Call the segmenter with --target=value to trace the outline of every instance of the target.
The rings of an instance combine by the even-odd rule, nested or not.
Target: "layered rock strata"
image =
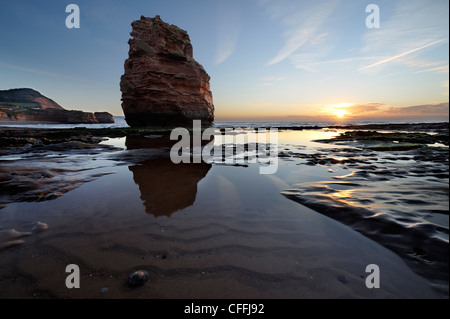
[[[148,18],[142,16],[140,20],[134,21],[132,25],[131,39],[129,41],[129,56],[124,65],[125,71],[120,83],[122,95],[122,107],[128,124],[133,127],[160,126],[192,126],[192,119],[200,119],[204,125],[211,124],[214,119],[214,108],[212,95],[209,82],[210,78],[204,69],[193,57],[193,50],[188,33],[176,26],[163,22],[159,16]]]

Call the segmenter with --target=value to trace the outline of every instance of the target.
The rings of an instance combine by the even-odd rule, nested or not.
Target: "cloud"
[[[311,39],[311,41],[310,41],[312,45],[315,45],[319,44],[324,43],[325,38],[330,35],[328,34],[330,33],[322,33]]]
[[[389,109],[385,111],[391,115],[396,115],[396,116],[400,115],[415,116],[449,116],[449,105],[448,101],[443,103],[419,105],[406,107],[401,107],[403,108],[397,107],[398,108],[393,107],[389,108]]]
[[[405,56],[419,51],[431,46],[441,43],[447,39],[439,39],[441,40],[434,41],[432,42],[419,47],[388,58],[382,60],[364,67],[360,68],[359,71],[372,68],[373,67],[386,63],[396,60]]]
[[[350,114],[355,115],[360,115],[358,116],[371,114],[375,112],[378,112],[386,105],[382,103],[368,103],[366,104],[357,104],[349,106],[347,110]]]
[[[443,96],[444,95],[448,96],[449,94],[449,80],[445,80],[442,84],[442,88],[443,86],[446,90],[443,92]]]
[[[359,67],[359,71],[366,70],[385,65],[390,62],[394,62],[402,64],[405,66],[419,68],[421,63],[413,63],[413,57],[423,53],[425,48],[434,49],[448,40],[449,36],[448,29],[448,0],[425,1],[417,0],[399,0],[394,2],[388,2],[380,7],[382,18],[380,29],[367,29],[363,38],[364,44],[361,49],[361,53],[368,57],[372,57],[372,62],[365,66]],[[432,60],[426,63],[432,63],[436,61]],[[382,68],[376,68],[378,71]]]
[[[315,53],[308,53],[296,54],[292,56],[292,60],[294,64],[295,64],[297,68],[312,72],[318,71],[321,67],[329,65],[336,65],[353,64],[359,61],[367,61],[373,59],[370,57],[354,57],[338,59],[327,60],[317,61],[318,57],[326,56],[327,51],[317,52]]]
[[[278,82],[282,81],[286,79],[286,77],[279,77],[267,76],[262,79],[263,82],[260,84],[264,86],[269,86],[273,85]]]
[[[222,0],[218,2],[217,34],[217,43],[215,59],[215,64],[218,65],[227,60],[235,51],[238,41],[242,23],[240,3],[237,1],[228,1]]]
[[[279,21],[284,30],[284,44],[268,64],[272,65],[288,59],[298,68],[312,73],[323,72],[325,77],[334,72],[377,72],[382,71],[383,67],[394,63],[417,70],[428,69],[423,72],[445,73],[448,69],[443,66],[449,63],[438,49],[448,42],[448,0],[436,0],[431,2],[419,0],[398,0],[394,2],[387,1],[380,5],[381,15],[381,29],[367,29],[362,22],[360,26],[361,30],[348,31],[350,26],[354,29],[356,25],[351,22],[365,14],[355,9],[355,5],[336,0],[332,0],[316,2],[302,2],[261,0],[260,3],[270,10],[272,19]],[[352,47],[345,47],[349,34],[356,35],[351,41]],[[433,55],[427,54],[433,50]]]
[[[434,103],[402,107],[397,107],[391,106],[381,103],[376,103],[356,104],[344,109],[353,117],[356,118],[412,118],[426,119],[442,117],[448,117],[449,113],[449,102],[443,102],[441,103]]]
[[[281,19],[281,23],[285,30],[284,34],[285,42],[284,46],[280,49],[276,56],[269,61],[268,65],[276,64],[292,56],[298,50],[302,47],[309,44],[312,45],[323,43],[323,39],[329,34],[321,29],[338,4],[338,0],[330,0],[328,1],[322,1],[318,4],[309,7],[305,7],[303,2],[294,8],[290,7],[285,4],[276,4],[270,3],[269,8],[278,14],[274,15],[277,19]],[[279,7],[284,5],[284,8]]]
[[[429,72],[442,73],[449,73],[449,64],[446,64],[448,65],[439,66],[423,70],[416,72],[417,73]]]
[[[338,109],[344,111],[348,118],[349,117],[355,119],[386,119],[399,118],[410,119],[415,118],[419,119],[442,118],[448,117],[449,113],[449,102],[443,102],[441,103],[434,103],[403,107],[398,107],[392,106],[382,103],[367,103],[355,104],[345,103],[322,106],[322,112],[324,117],[334,117]]]

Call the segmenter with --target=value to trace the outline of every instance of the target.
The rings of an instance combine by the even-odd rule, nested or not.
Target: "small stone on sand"
[[[128,284],[132,286],[140,286],[146,283],[149,279],[149,274],[147,271],[143,270],[139,270],[130,274],[128,280]]]
[[[32,231],[34,233],[38,233],[46,231],[48,229],[48,225],[39,221],[33,224]]]

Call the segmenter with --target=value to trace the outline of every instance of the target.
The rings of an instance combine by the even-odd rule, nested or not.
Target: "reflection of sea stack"
[[[205,177],[212,165],[204,163],[198,164],[173,164],[169,158],[165,157],[161,157],[156,159],[144,162],[138,165],[128,167],[133,173],[134,182],[139,186],[141,197],[143,201],[147,212],[156,216],[168,216],[177,211],[193,205],[197,192],[197,185],[200,180]]]
[[[131,127],[156,126],[179,126],[192,125],[192,119],[202,120],[203,124],[211,123],[214,119],[214,107],[209,82],[210,78],[204,69],[193,57],[193,49],[187,32],[173,25],[168,25],[157,16],[153,18],[142,18],[133,22],[131,35],[133,38],[129,40],[129,57],[125,62],[125,73],[121,78],[122,106],[127,122]]]

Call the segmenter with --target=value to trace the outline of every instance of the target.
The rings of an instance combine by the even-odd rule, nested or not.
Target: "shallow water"
[[[311,141],[335,136],[340,132],[322,130],[318,131],[280,131],[279,136],[279,157],[277,173],[261,176],[258,163],[241,166],[210,164],[172,164],[167,154],[170,144],[157,138],[130,138],[112,139],[102,143],[116,147],[80,153],[48,152],[3,159],[2,165],[55,168],[64,170],[48,179],[48,188],[65,189],[64,185],[73,185],[65,192],[37,202],[35,189],[27,190],[28,200],[11,195],[3,200],[4,208],[0,210],[0,229],[6,237],[3,242],[13,244],[0,251],[0,298],[44,298],[48,297],[101,298],[435,298],[448,295],[448,279],[437,282],[426,275],[449,267],[428,260],[422,251],[415,251],[421,266],[416,268],[396,247],[386,248],[384,239],[392,235],[366,226],[360,228],[325,213],[330,207],[342,208],[339,199],[356,209],[373,212],[373,215],[387,214],[405,228],[411,228],[417,219],[435,227],[419,233],[446,243],[448,261],[448,216],[441,212],[448,207],[448,195],[436,188],[436,183],[443,187],[443,171],[434,163],[424,163],[435,169],[434,176],[408,176],[400,178],[394,174],[362,175],[351,172],[383,170],[379,167],[368,169],[375,162],[391,172],[396,168],[399,176],[405,163],[415,164],[405,158],[400,162],[383,158],[389,154],[359,154],[352,146],[322,144]],[[81,289],[67,289],[65,267],[69,264],[78,264],[81,272]],[[378,264],[381,272],[381,289],[368,289],[364,283],[368,275],[365,271],[368,264]],[[126,285],[128,275],[139,268],[150,272],[150,281],[142,287],[132,288]],[[372,178],[386,175],[394,189],[408,188],[407,205],[400,205],[406,198],[394,196],[383,180]],[[430,185],[427,195],[431,204],[415,201],[414,193],[421,192],[410,185]],[[313,205],[320,194],[335,199],[323,207]],[[48,229],[38,233],[30,232],[36,220],[48,225]],[[306,192],[308,200],[300,204],[287,197],[298,198]],[[399,249],[409,249],[407,242],[400,241]],[[15,228],[21,235],[6,233]],[[353,215],[352,220],[357,224],[361,219]],[[312,157],[318,160],[318,164],[311,165]],[[318,192],[325,187],[333,192]],[[351,157],[356,162],[344,162]],[[305,206],[309,203],[317,212]],[[369,236],[373,230],[378,236]]]

